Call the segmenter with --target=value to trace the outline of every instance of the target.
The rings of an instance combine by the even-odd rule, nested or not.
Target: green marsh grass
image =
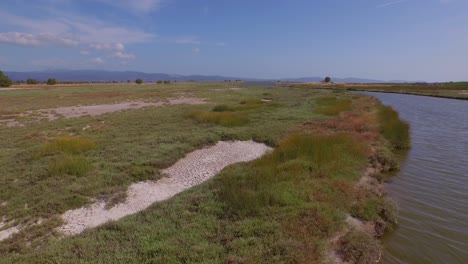
[[[380,127],[380,131],[383,136],[388,140],[394,149],[406,149],[410,147],[409,124],[399,118],[399,114],[389,106],[382,106],[384,105],[378,107],[378,115]]]
[[[213,107],[212,111],[215,112],[232,112],[237,111],[232,107],[227,105],[221,104],[223,105],[217,105],[214,107]]]
[[[365,148],[348,136],[342,136],[292,135],[281,141],[278,147],[272,153],[257,161],[253,162],[251,166],[242,173],[237,173],[233,175],[226,175],[220,178],[222,188],[220,192],[220,198],[228,204],[227,208],[237,214],[244,215],[256,215],[269,206],[304,206],[311,200],[309,191],[315,189],[322,180],[346,179],[350,176],[347,172],[366,161]],[[312,185],[316,186],[309,189]]]
[[[85,158],[81,156],[67,155],[62,155],[49,161],[48,166],[48,171],[50,175],[55,176],[73,175],[74,176],[82,176],[86,175],[91,168],[91,163]]]
[[[220,125],[227,127],[232,127],[241,126],[246,124],[250,121],[245,115],[245,114],[233,112],[217,112],[199,111],[195,111],[190,114],[191,118],[199,122],[206,123],[212,123]]]
[[[62,136],[64,137],[59,137],[50,142],[43,146],[40,150],[40,154],[44,156],[59,153],[74,154],[78,154],[95,149],[97,144],[92,140],[80,137],[66,136]]]
[[[0,109],[13,109],[20,112],[26,110],[83,104],[100,104],[127,100],[172,98],[183,92],[229,108],[217,113],[209,106],[182,105],[126,111],[100,116],[40,123],[27,127],[0,130],[0,146],[0,202],[8,201],[7,205],[0,208],[8,221],[19,223],[49,218],[43,225],[32,226],[0,244],[0,263],[295,263],[323,263],[327,243],[345,224],[345,214],[351,211],[351,205],[355,198],[354,187],[368,161],[360,141],[344,135],[326,136],[300,134],[305,123],[311,121],[324,121],[327,117],[316,114],[313,107],[317,97],[331,96],[332,92],[298,88],[252,88],[219,93],[219,83],[180,83],[169,86],[136,85],[82,86],[6,93],[0,100]],[[213,179],[139,213],[85,232],[78,236],[55,239],[57,234],[50,231],[62,223],[50,220],[70,209],[77,208],[93,201],[89,198],[110,200],[111,204],[123,200],[122,195],[131,183],[147,180],[159,180],[160,170],[169,166],[191,151],[221,140],[248,140],[252,138],[278,148],[272,153],[259,160],[230,166]],[[38,159],[31,159],[31,155],[41,149],[44,140],[71,133],[97,142],[99,147],[70,152],[56,143]],[[67,155],[78,158],[86,156],[93,172],[69,178],[66,172],[53,176],[49,175],[49,162]],[[248,118],[248,124],[232,127],[204,125],[187,118],[187,114],[198,110],[208,111],[204,122],[214,123],[229,119],[226,115]],[[260,102],[267,92],[274,99],[272,103]],[[297,127],[292,136],[287,135]]]
[[[319,106],[316,110],[315,112],[319,114],[331,116],[337,115],[341,113],[342,112],[351,110],[352,102],[350,99],[341,99],[334,97],[325,97],[317,100],[317,105]]]

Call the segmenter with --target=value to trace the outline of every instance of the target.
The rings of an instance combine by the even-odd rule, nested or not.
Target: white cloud
[[[114,58],[125,60],[130,60],[135,59],[135,55],[134,54],[126,53],[119,51],[115,52],[112,56]]]
[[[107,51],[111,52],[116,51],[114,52],[120,51],[124,51],[126,46],[121,43],[93,43],[89,45],[89,48],[92,49],[99,51]]]
[[[137,28],[131,28],[110,23],[97,19],[69,14],[53,10],[48,10],[50,16],[54,16],[55,20],[43,19],[33,19],[17,16],[0,11],[0,23],[18,28],[12,33],[29,34],[29,35],[20,36],[21,43],[31,43],[37,46],[39,41],[33,41],[36,38],[45,38],[40,41],[42,43],[48,39],[52,42],[57,42],[60,44],[69,45],[99,43],[118,43],[122,45],[134,43],[142,43],[151,41],[155,39],[156,35]],[[8,36],[10,40],[12,36]]]
[[[200,48],[197,47],[192,50],[194,53],[200,53],[201,49],[200,51]]]
[[[97,57],[91,60],[93,62],[91,63],[98,64],[104,64],[105,62],[105,60],[101,59],[103,58]]]
[[[379,8],[382,8],[398,4],[403,3],[409,1],[407,0],[396,0],[388,2],[378,5],[377,7]]]
[[[79,41],[75,38],[73,36],[55,35],[51,33],[47,33],[33,34],[17,32],[5,32],[0,34],[0,43],[20,45],[21,46],[33,46],[56,45],[60,45],[68,47],[71,47],[79,45]]]
[[[99,1],[106,4],[118,7],[123,9],[128,10],[135,12],[145,13],[149,13],[160,8],[165,2],[168,2],[165,0],[97,0]]]

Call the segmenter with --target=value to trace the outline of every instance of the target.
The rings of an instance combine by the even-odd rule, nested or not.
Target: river
[[[383,263],[468,263],[468,101],[419,96],[368,92],[363,92],[381,100],[385,105],[389,105],[399,112],[401,118],[409,122],[411,126],[411,137],[412,147],[402,164],[400,172],[385,186],[391,198],[397,202],[400,211],[398,227],[383,238],[383,244],[385,249]]]

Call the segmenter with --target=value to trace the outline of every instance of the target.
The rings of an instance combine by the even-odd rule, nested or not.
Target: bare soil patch
[[[8,127],[16,127],[26,125],[17,120],[16,118],[30,117],[35,121],[47,120],[52,121],[62,117],[68,119],[73,118],[77,118],[85,116],[96,116],[131,109],[141,109],[147,107],[157,107],[165,105],[176,105],[185,104],[194,105],[206,103],[204,99],[188,97],[180,97],[178,98],[169,98],[165,101],[155,101],[151,102],[143,101],[132,101],[113,104],[90,105],[84,106],[74,106],[45,109],[34,111],[28,111],[24,113],[14,115],[10,115],[9,114],[9,119],[0,120],[0,125],[4,125]]]
[[[8,238],[14,234],[20,231],[20,229],[16,226],[14,226],[9,228],[1,230],[0,233],[0,241],[4,240]],[[8,224],[7,223],[1,222],[0,223],[0,229],[1,229]]]

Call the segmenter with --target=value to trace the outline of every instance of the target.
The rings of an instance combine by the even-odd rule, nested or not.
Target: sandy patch
[[[4,120],[0,120],[0,125],[3,125],[7,127],[20,127],[24,126],[23,124],[14,119],[2,119]]]
[[[215,91],[237,91],[242,90],[245,88],[237,87],[233,87],[229,88],[224,88],[212,89]]]
[[[84,106],[58,107],[60,108],[45,109],[33,111],[29,111],[16,115],[16,117],[31,117],[35,121],[47,120],[52,121],[60,118],[61,117],[69,119],[72,118],[77,118],[85,116],[96,116],[132,109],[139,109],[147,107],[157,107],[165,105],[174,105],[187,104],[194,105],[206,103],[204,99],[187,97],[181,97],[177,98],[169,98],[165,101],[146,102],[144,101],[134,101],[111,104],[92,105]],[[0,120],[0,125],[4,125],[10,127],[24,126],[24,124],[14,119],[7,119],[3,120]]]
[[[9,238],[10,237],[14,234],[20,231],[21,230],[17,227],[16,226],[3,230],[0,231],[0,241],[2,241]],[[0,224],[0,229],[6,225],[6,223],[2,222]]]
[[[96,116],[120,111],[130,109],[139,109],[151,106],[161,106],[165,104],[162,102],[123,102],[125,103],[112,104],[108,104],[85,106],[62,107],[51,109],[38,110],[41,115],[46,115],[49,120],[57,120],[60,116],[68,119],[73,118],[77,118],[85,116]]]
[[[119,204],[108,210],[105,209],[106,205],[103,201],[78,209],[67,211],[62,217],[66,224],[57,229],[67,235],[71,235],[80,233],[86,229],[98,226],[109,221],[114,221],[131,214],[136,213],[145,209],[155,202],[166,200],[183,191],[194,186],[202,183],[214,176],[227,166],[236,163],[250,161],[259,158],[272,149],[265,145],[251,141],[246,141],[224,142],[220,141],[214,146],[209,147],[189,153],[186,157],[179,161],[169,168],[163,171],[168,176],[156,182],[149,181],[136,183],[131,185],[127,192],[127,200]]]
[[[26,88],[0,88],[0,91],[4,91],[19,90],[26,90]]]

